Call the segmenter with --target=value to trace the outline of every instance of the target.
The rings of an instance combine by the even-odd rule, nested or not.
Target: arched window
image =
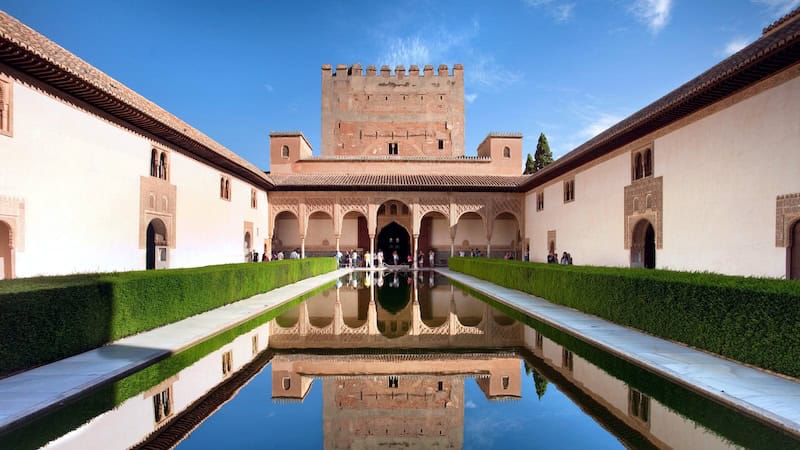
[[[504,147],[503,152],[503,157],[506,158],[510,158],[511,156],[511,151],[509,147]]]
[[[636,153],[634,161],[634,180],[637,180],[643,177],[643,170],[642,157],[641,153]]]
[[[284,158],[288,159],[289,157],[289,148],[287,145],[283,145],[281,149],[281,154],[282,158]]]
[[[167,153],[163,152],[160,154],[159,165],[159,178],[166,180],[167,178],[167,159],[166,154]]]
[[[151,153],[150,170],[150,176],[154,176],[154,177],[158,176],[158,154],[156,149],[152,149]]]
[[[647,177],[652,175],[652,154],[651,149],[647,148],[649,149],[645,150],[644,157],[644,176]]]
[[[230,184],[229,180],[226,179],[225,182],[225,198],[229,200],[230,198]]]
[[[397,215],[398,211],[397,204],[392,203],[390,207],[390,215]]]
[[[221,176],[220,179],[220,198],[225,198],[225,178]]]

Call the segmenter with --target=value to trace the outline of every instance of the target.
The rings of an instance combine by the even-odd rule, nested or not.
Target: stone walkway
[[[674,382],[689,388],[719,402],[756,416],[795,435],[800,436],[800,383],[746,366],[624,327],[567,307],[556,305],[534,296],[518,291],[498,286],[486,281],[446,269],[435,269],[440,273],[517,310],[578,337],[585,341]]]
[[[349,273],[349,269],[341,269],[336,271],[307,279],[152,330],[122,339],[102,347],[0,380],[0,432],[22,420],[45,411],[100,385],[123,377],[252,318]]]

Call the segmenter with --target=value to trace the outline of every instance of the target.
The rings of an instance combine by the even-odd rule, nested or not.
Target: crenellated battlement
[[[382,65],[379,70],[375,65],[368,65],[365,70],[361,63],[356,63],[350,66],[343,64],[336,65],[335,70],[331,64],[323,64],[321,68],[323,77],[370,77],[393,78],[398,79],[420,77],[446,77],[463,78],[463,64],[454,64],[451,72],[446,64],[442,64],[434,71],[434,65],[425,65],[422,70],[416,65],[412,65],[407,69],[402,65],[398,65],[393,70],[387,65]]]

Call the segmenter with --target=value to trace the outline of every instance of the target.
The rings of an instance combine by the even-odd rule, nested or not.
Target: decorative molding
[[[342,219],[348,212],[354,211],[362,214],[366,217],[369,217],[368,204],[369,206],[367,199],[355,198],[342,198],[339,200],[341,215]]]
[[[157,218],[164,222],[167,232],[167,246],[172,249],[176,248],[176,190],[176,186],[160,178],[149,176],[140,176],[140,208],[139,231],[139,248],[144,249],[146,245],[147,228],[151,221]]]
[[[306,213],[309,218],[314,212],[322,212],[328,214],[333,220],[334,212],[335,198],[313,198],[307,198],[303,201],[306,206]]]
[[[791,246],[791,228],[800,218],[800,192],[776,196],[776,209],[775,246],[785,248]]]
[[[630,249],[632,244],[632,236],[635,225],[641,220],[648,220],[654,227],[657,250],[663,248],[663,177],[646,177],[637,180],[624,188],[624,249]]]
[[[10,243],[14,251],[24,252],[25,248],[25,208],[24,199],[15,197],[5,196],[0,196],[0,221],[6,222],[10,228]]]

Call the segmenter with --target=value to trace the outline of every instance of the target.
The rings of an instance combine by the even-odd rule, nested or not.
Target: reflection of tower
[[[457,376],[402,376],[365,376],[326,378],[323,382],[323,409],[324,445],[325,449],[340,448],[369,448],[386,447],[425,448],[461,448],[463,438],[463,410],[464,380]]]

